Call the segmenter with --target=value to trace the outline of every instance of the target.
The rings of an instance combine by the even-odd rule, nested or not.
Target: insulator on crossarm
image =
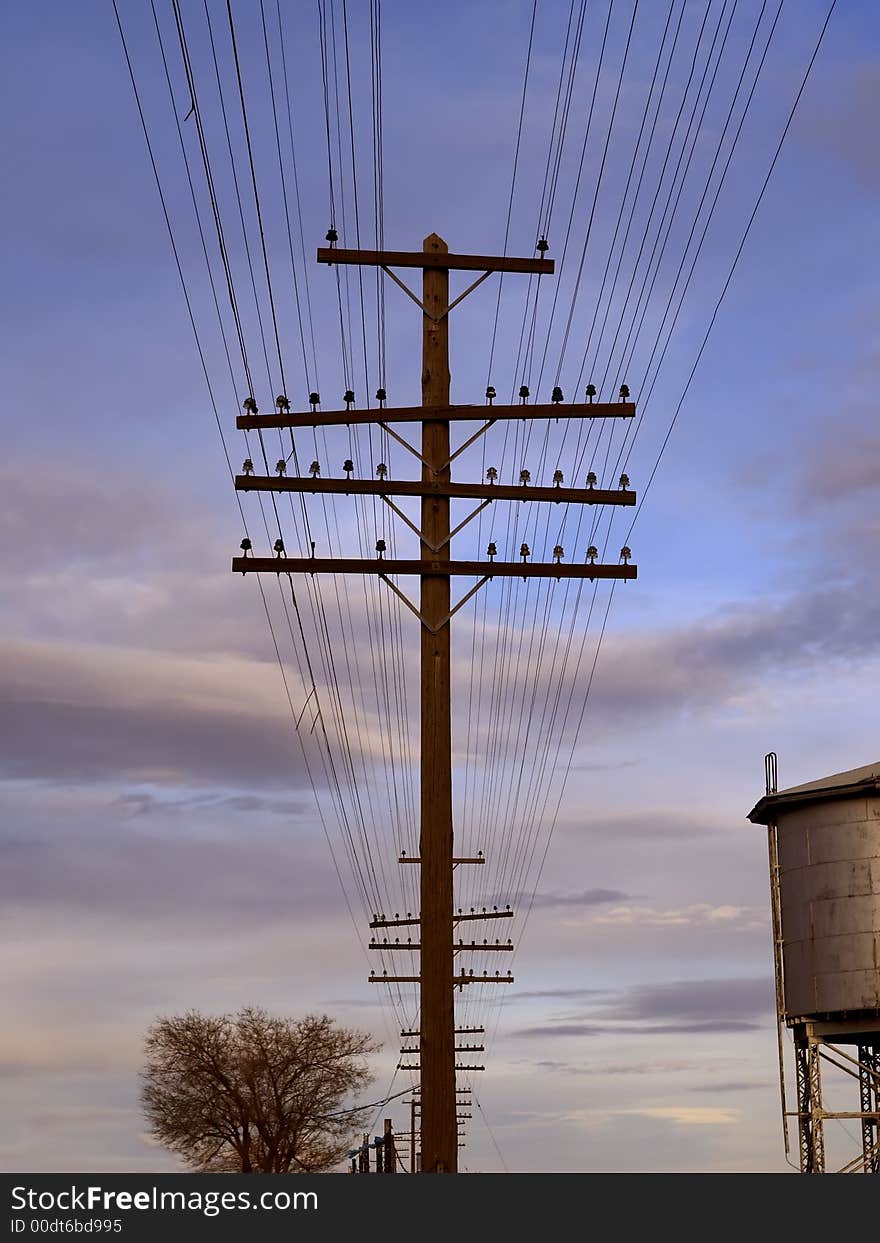
[[[492,404],[496,396],[496,390],[492,385],[488,385],[486,389],[486,399],[489,405],[493,405]]]
[[[495,542],[489,542],[487,549],[487,556],[491,562],[497,554],[497,547]]]
[[[240,542],[240,548],[244,556],[246,557],[252,548],[252,543],[250,539],[246,537]]]
[[[528,543],[521,543],[520,555],[523,561],[525,562],[530,554],[530,549]]]
[[[314,391],[309,393],[309,403],[313,412],[315,412],[317,407],[320,402],[320,394]]]
[[[283,538],[279,537],[274,543],[273,547],[277,557],[282,557],[285,551]]]
[[[343,399],[347,410],[350,410],[355,401],[355,394],[353,390],[347,389],[345,392]]]
[[[553,476],[553,482],[554,486],[559,487],[563,483],[564,479],[563,472],[559,469],[555,469]]]
[[[593,400],[596,395],[596,389],[594,384],[589,383],[586,388],[585,392],[589,403],[592,404]]]
[[[587,556],[590,563],[593,564],[598,556],[598,550],[596,546],[591,544],[587,550]]]
[[[350,459],[346,459],[343,464],[343,469],[345,474],[347,478],[350,478],[353,472],[354,468],[354,462]]]
[[[243,403],[243,409],[249,414],[254,415],[258,413],[258,406],[255,400],[252,396],[248,396]]]
[[[375,396],[381,408],[384,408],[387,398],[387,394],[385,388],[381,387],[377,389]]]
[[[621,490],[627,490],[630,485],[630,480],[628,474],[622,473],[619,479],[619,486]]]
[[[282,458],[277,461],[276,466],[276,471],[279,476],[286,474],[286,460]]]
[[[619,389],[619,393],[621,401],[624,402],[629,398],[630,394],[629,388],[626,384],[622,384]]]
[[[527,486],[531,478],[530,471],[524,467],[520,472],[519,477],[519,481],[523,486]]]
[[[551,401],[554,405],[563,402],[564,398],[561,387],[555,386],[552,391]]]
[[[522,404],[526,404],[530,393],[529,389],[526,385],[522,385],[519,390],[519,394],[520,400]]]
[[[320,464],[318,460],[314,460],[311,464],[309,468],[309,473],[313,478],[317,478],[320,474]]]
[[[564,549],[562,545],[558,544],[554,547],[553,556],[556,563],[560,563],[564,555]]]
[[[549,249],[549,244],[545,236],[541,235],[536,244],[536,249],[541,255],[543,257]]]
[[[245,475],[249,475],[253,473],[254,469],[253,463],[252,459],[246,458],[243,463],[242,470]]]
[[[632,554],[631,550],[627,545],[621,548],[620,557],[623,564],[628,564]]]
[[[281,394],[276,397],[275,402],[276,407],[280,413],[288,412],[290,409],[290,403],[288,399],[285,395]]]
[[[338,234],[335,228],[332,225],[328,230],[325,236],[326,240],[331,248],[338,240]]]
[[[386,550],[386,544],[384,540],[378,539],[375,547],[378,555],[381,560]]]
[[[595,488],[597,481],[597,476],[595,472],[591,470],[587,475],[587,484],[590,489]]]
[[[490,466],[486,472],[486,478],[491,486],[493,485],[497,479],[498,475],[498,471],[494,466]]]
[[[388,474],[388,466],[384,463],[380,462],[376,468],[376,474],[379,479],[385,479]]]

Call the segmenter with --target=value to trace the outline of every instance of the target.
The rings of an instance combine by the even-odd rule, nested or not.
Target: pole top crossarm
[[[544,258],[455,254],[441,251],[397,251],[344,249],[328,246],[317,249],[317,259],[318,263],[389,267],[400,267],[429,269],[527,273],[543,275],[553,275],[555,266],[553,260]]]

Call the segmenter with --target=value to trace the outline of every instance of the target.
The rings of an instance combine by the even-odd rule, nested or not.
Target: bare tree
[[[151,1134],[195,1170],[207,1172],[319,1172],[334,1167],[351,1147],[351,1137],[365,1125],[365,1111],[345,1105],[373,1080],[364,1058],[378,1048],[367,1033],[338,1026],[329,1016],[310,1016],[297,1020],[273,1016],[258,1008],[244,1008],[236,1014],[213,1017],[194,1012],[159,1019],[148,1031],[145,1043],[146,1063],[142,1078],[142,1102]]]

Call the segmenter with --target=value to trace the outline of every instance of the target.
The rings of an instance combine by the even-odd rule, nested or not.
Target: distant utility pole
[[[521,561],[497,561],[494,544],[489,546],[486,561],[453,561],[450,540],[474,517],[495,500],[509,499],[556,503],[633,505],[636,499],[624,475],[619,489],[598,489],[591,474],[586,488],[563,488],[559,471],[551,487],[530,486],[527,472],[522,472],[520,485],[503,485],[491,471],[488,482],[456,484],[450,480],[453,460],[499,419],[632,418],[636,410],[623,387],[620,402],[610,403],[589,402],[562,406],[562,392],[555,388],[551,404],[528,405],[528,389],[520,389],[520,405],[494,405],[494,389],[487,390],[487,406],[450,406],[448,313],[493,272],[552,274],[555,268],[542,238],[539,259],[449,254],[447,244],[434,233],[425,239],[422,252],[347,250],[334,247],[332,230],[328,247],[318,249],[318,263],[379,266],[423,310],[422,407],[384,409],[384,391],[377,393],[380,409],[354,410],[354,394],[346,395],[346,410],[318,412],[319,395],[311,394],[311,413],[291,414],[285,396],[276,401],[277,414],[259,414],[251,397],[236,424],[242,429],[289,428],[376,423],[421,462],[420,481],[334,479],[257,476],[247,469],[235,481],[236,489],[316,493],[379,495],[421,539],[419,560],[385,559],[383,542],[377,541],[377,559],[290,558],[279,541],[274,558],[245,555],[233,559],[234,572],[377,574],[421,622],[421,823],[419,860],[402,857],[400,862],[421,864],[421,911],[418,919],[374,919],[370,928],[420,924],[420,970],[415,976],[371,975],[377,983],[412,982],[420,984],[421,1151],[423,1172],[457,1172],[454,989],[472,983],[510,983],[513,977],[453,970],[456,949],[484,949],[484,945],[453,946],[453,928],[459,920],[510,915],[511,911],[454,914],[453,867],[459,863],[484,863],[484,858],[453,858],[450,658],[451,619],[467,600],[494,577],[635,579],[637,571],[624,548],[620,564],[600,564],[591,546],[586,563],[562,563],[563,548],[555,548],[553,563],[533,563],[528,545],[522,544]],[[421,526],[418,530],[390,499],[392,495],[421,497]],[[452,451],[449,425],[462,420],[484,420],[482,427]],[[450,530],[450,499],[471,498],[480,503],[463,523]],[[478,279],[449,303],[449,270],[479,272]],[[391,575],[416,575],[422,584],[418,607],[391,580]],[[422,268],[423,275],[421,300],[390,268]],[[417,449],[388,423],[421,423],[421,446]],[[473,576],[479,580],[454,606],[451,600],[451,578]],[[394,942],[373,942],[374,948],[395,949]]]

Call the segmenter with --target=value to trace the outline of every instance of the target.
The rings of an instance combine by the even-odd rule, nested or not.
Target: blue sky
[[[242,532],[144,145],[111,4],[45,4],[4,12],[7,172],[3,360],[11,451],[0,468],[7,583],[0,619],[3,679],[2,986],[14,1017],[0,1037],[0,1090],[11,1125],[0,1144],[4,1169],[161,1169],[173,1163],[145,1140],[136,1097],[143,1031],[156,1013],[257,1003],[293,1013],[324,1009],[385,1039],[373,1091],[381,1097],[397,1061],[304,776],[255,583],[227,573]],[[876,262],[878,15],[874,5],[840,2],[631,541],[640,579],[616,592],[568,782],[528,925],[514,920],[516,986],[501,1011],[479,1097],[509,1169],[784,1169],[777,1120],[764,840],[744,819],[762,789],[762,754],[775,748],[784,786],[875,760],[877,617]],[[384,0],[383,15],[385,237],[390,246],[415,249],[435,229],[458,251],[501,250],[531,9],[527,3],[431,6]],[[539,394],[547,398],[596,183],[594,223],[560,383],[571,400],[668,6],[641,0],[603,178],[601,153],[632,6],[615,3],[579,196],[572,198],[607,4],[592,0],[587,13],[549,238],[558,261],[572,202],[572,236]],[[787,0],[627,471],[640,495],[678,402],[826,13],[825,3]],[[233,422],[245,388],[226,368],[148,5],[119,5],[233,463],[245,455]],[[313,5],[284,4],[306,256],[322,241],[330,218],[318,30]],[[569,5],[539,5],[508,250],[532,254]],[[711,2],[706,30],[734,19],[669,242],[683,244],[761,4]],[[235,5],[272,270],[288,263],[256,2]],[[252,357],[260,354],[212,83],[202,4],[182,4]],[[482,400],[496,294],[488,283],[452,314],[453,402]],[[333,274],[312,264],[309,274],[323,405],[335,408],[345,387]],[[390,284],[386,291],[389,400],[418,400],[418,313]],[[367,6],[350,5],[355,133],[364,221],[371,219]],[[459,795],[486,775],[468,766],[464,746],[474,616],[487,636],[478,653],[488,662],[501,595],[463,615],[456,661]],[[536,442],[516,458],[496,428],[460,461],[464,479],[496,460],[511,472],[561,454],[569,482],[576,431],[562,424],[540,460]],[[505,280],[492,381],[502,396],[512,384],[526,279]],[[301,408],[307,391],[289,279],[277,276],[290,399]],[[168,4],[157,5],[181,120],[190,106]],[[502,1168],[481,1116],[474,1118],[464,1159],[471,1169]],[[676,58],[657,131],[670,134],[688,66]],[[513,764],[528,763],[537,733],[512,722]],[[653,338],[646,326],[627,376],[635,398]],[[693,48],[706,3],[686,0],[681,39]],[[183,124],[201,209],[208,209],[191,120]],[[580,662],[562,680],[580,690],[595,647],[595,618]],[[368,379],[376,384],[371,278],[368,287]],[[567,558],[584,556],[573,516],[564,527]],[[466,846],[482,841],[474,803],[461,828]],[[323,473],[337,473],[344,442],[332,438]],[[389,798],[368,738],[373,793]],[[657,276],[662,309],[678,259]],[[545,335],[552,291],[543,293],[538,322]],[[408,683],[414,652],[403,646],[400,671]],[[235,101],[225,32],[224,86]],[[260,405],[275,396],[259,372]],[[343,540],[359,535],[340,510]],[[391,473],[410,469],[395,447]],[[210,5],[220,35],[226,6]]]

